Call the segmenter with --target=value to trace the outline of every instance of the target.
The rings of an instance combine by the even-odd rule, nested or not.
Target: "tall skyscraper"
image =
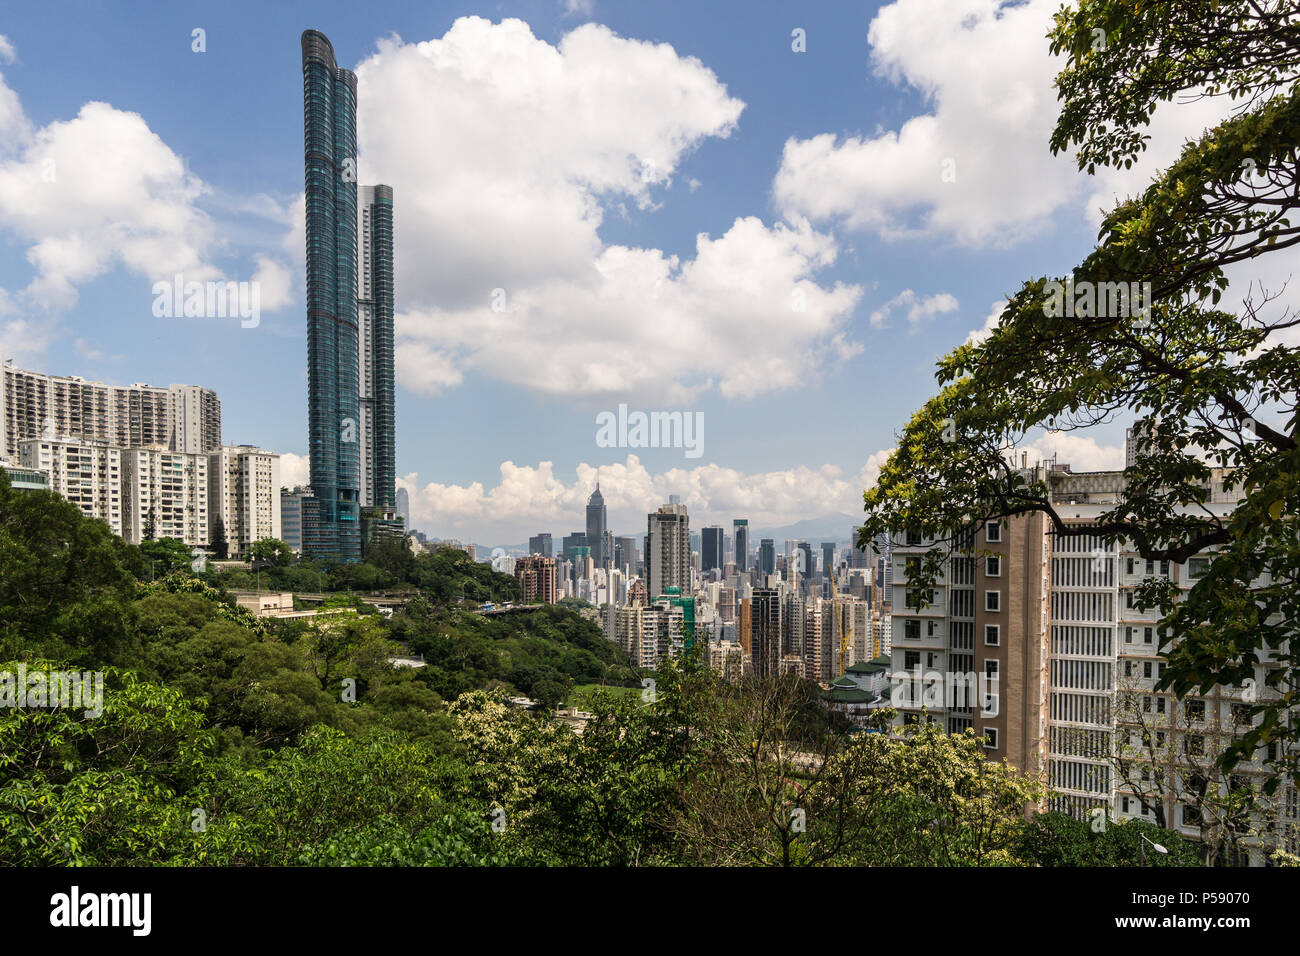
[[[753,671],[756,677],[765,677],[777,674],[781,655],[781,625],[782,619],[780,593],[777,589],[757,588],[753,592],[751,610],[751,634],[750,641]]]
[[[835,542],[821,542],[822,560],[822,572],[825,577],[833,577],[835,562],[835,553],[836,547]]]
[[[596,489],[589,498],[586,508],[586,540],[591,549],[593,564],[597,567],[604,567],[607,560],[612,560],[612,554],[607,553],[607,510],[597,482]]]
[[[710,526],[702,529],[701,558],[701,571],[706,573],[712,570],[721,568],[723,561],[723,529],[719,526]]]
[[[664,594],[668,587],[675,586],[686,590],[690,583],[691,553],[689,543],[689,520],[686,505],[671,502],[660,506],[659,510],[648,515],[648,525],[645,564],[647,587],[650,601]]]
[[[402,518],[404,527],[408,532],[411,528],[409,495],[406,489],[398,488],[395,494],[396,508],[398,515]]]
[[[774,539],[761,539],[760,545],[759,564],[760,573],[766,575],[775,573],[776,567],[776,554],[775,550]]]
[[[308,408],[312,521],[304,521],[304,549],[323,558],[341,561],[359,561],[361,488],[357,268],[357,171],[356,126],[357,84],[355,73],[338,67],[329,39],[310,29],[301,36],[304,87],[307,341],[308,349]]]
[[[748,559],[749,547],[749,532],[747,519],[733,519],[733,528],[735,559],[736,570],[743,573],[749,569]]]
[[[391,512],[395,510],[395,455],[393,285],[393,191],[388,185],[359,186],[357,224],[359,243],[358,273],[359,421],[362,451],[361,488],[361,505]]]
[[[535,554],[550,558],[553,557],[553,542],[551,533],[540,533],[529,538],[529,555]]]
[[[636,536],[621,536],[615,539],[615,566],[620,569],[627,569],[629,574],[635,574],[639,560],[639,556]]]

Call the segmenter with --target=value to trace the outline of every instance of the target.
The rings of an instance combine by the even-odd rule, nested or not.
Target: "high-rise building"
[[[589,499],[586,508],[586,537],[591,550],[591,556],[595,567],[604,567],[607,560],[612,560],[612,554],[606,554],[607,510],[597,482],[596,488]]]
[[[301,486],[293,489],[281,489],[280,494],[281,522],[281,538],[294,554],[300,554],[303,546],[303,502],[310,497],[310,492]]]
[[[753,592],[751,609],[751,636],[750,641],[753,670],[756,677],[775,676],[779,671],[779,663],[782,655],[781,610],[780,591],[773,588],[756,588]]]
[[[762,575],[769,575],[776,573],[776,555],[774,539],[761,539],[759,554],[759,570]]]
[[[833,578],[835,567],[835,555],[836,547],[835,542],[821,542],[822,564],[821,570],[823,575],[829,578]]]
[[[621,569],[626,569],[628,574],[635,574],[640,560],[638,550],[636,536],[619,536],[615,541],[615,566]]]
[[[724,554],[723,529],[719,526],[710,526],[702,529],[701,550],[701,571],[706,573],[713,570],[722,568]]]
[[[358,186],[357,206],[358,268],[358,306],[359,424],[361,451],[361,504],[382,511],[396,511],[395,481],[394,340],[394,318],[393,191],[388,185]]]
[[[585,532],[575,531],[565,536],[562,540],[562,557],[566,560],[572,560],[575,549],[584,548],[590,550],[589,542]]]
[[[744,572],[749,570],[749,532],[747,519],[733,519],[733,529],[735,564],[737,572]]]
[[[540,533],[529,538],[529,555],[535,554],[550,558],[554,557],[552,535],[549,533]]]
[[[360,438],[358,314],[357,171],[356,126],[357,84],[355,73],[339,67],[327,37],[310,29],[301,36],[304,87],[306,248],[306,294],[310,473],[312,521],[304,523],[304,550],[328,560],[351,562],[360,560],[361,453]]]
[[[211,526],[209,540],[215,544],[216,521],[221,519],[230,557],[244,558],[254,543],[267,538],[282,539],[281,496],[279,478],[279,458],[278,454],[246,445],[222,447],[209,453],[208,474],[208,501]]]
[[[6,360],[0,374],[0,456],[17,461],[23,440],[43,437],[105,443],[119,448],[160,444],[176,452],[203,453],[221,445],[221,405],[215,391],[192,385],[152,386],[140,383],[118,387],[73,376],[58,376],[19,369]]]
[[[552,557],[535,553],[515,560],[513,571],[521,587],[523,603],[533,603],[556,604],[558,600],[558,578],[556,560]]]
[[[652,601],[665,593],[667,587],[679,587],[683,594],[689,590],[691,562],[689,520],[686,505],[670,502],[648,515],[647,542],[645,564],[647,588]]]
[[[163,444],[122,449],[124,538],[128,543],[137,544],[146,539],[176,538],[188,545],[207,547],[210,541],[208,455],[169,451]]]
[[[18,462],[22,467],[44,474],[48,488],[74,504],[88,517],[104,521],[116,535],[122,536],[124,529],[123,499],[124,491],[120,448],[103,442],[71,439],[33,438],[21,441]]]
[[[397,514],[402,520],[404,528],[410,531],[411,525],[409,494],[405,488],[398,488],[395,493],[396,507]]]

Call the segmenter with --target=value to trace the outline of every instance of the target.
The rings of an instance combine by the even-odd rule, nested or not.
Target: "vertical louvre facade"
[[[314,521],[303,549],[327,559],[356,562],[360,557],[360,439],[357,258],[356,76],[337,65],[331,44],[321,33],[309,30],[301,35],[304,90],[306,233],[306,271],[310,480],[315,500]]]
[[[360,396],[362,429],[362,504],[390,513],[396,509],[395,471],[394,359],[393,191],[389,185],[360,186],[359,211],[360,256],[359,261]]]

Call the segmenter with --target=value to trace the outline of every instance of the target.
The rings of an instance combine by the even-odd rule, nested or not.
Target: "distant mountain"
[[[863,516],[840,513],[802,520],[785,526],[765,528],[750,524],[750,537],[751,545],[756,545],[761,538],[773,538],[779,549],[786,539],[805,540],[814,546],[823,541],[848,542],[853,529],[862,525]]]

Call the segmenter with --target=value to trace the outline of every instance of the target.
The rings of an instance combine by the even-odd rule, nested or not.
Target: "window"
[[[1170,564],[1168,560],[1162,560],[1160,563],[1160,574],[1163,576],[1168,577],[1169,573]]]
[[[1157,713],[1162,714],[1166,713],[1166,698],[1162,697],[1157,697]]]
[[[999,661],[995,659],[987,659],[985,662],[985,675],[987,680],[992,681],[998,680],[999,676]]]
[[[1000,524],[996,521],[987,521],[985,529],[985,536],[986,542],[1001,542],[1001,531]]]
[[[1132,676],[1132,666],[1133,662],[1130,660],[1124,660],[1124,674],[1127,678]]]
[[[986,646],[998,646],[1000,643],[1000,625],[994,624],[989,625],[985,625],[985,629],[984,642]]]
[[[907,639],[920,639],[920,621],[915,619],[908,619],[904,621],[904,637]]]
[[[1147,626],[1144,630],[1144,643],[1149,645],[1153,643],[1153,628]]]
[[[1131,557],[1127,559],[1126,568],[1127,574],[1131,575],[1135,573],[1135,569],[1136,567],[1134,558]]]
[[[1202,700],[1188,700],[1184,702],[1184,712],[1187,719],[1191,721],[1203,721],[1205,716],[1205,702]]]
[[[936,621],[926,621],[927,629],[927,637],[934,637],[936,630]]]
[[[936,666],[937,654],[933,652],[926,653],[926,665],[928,669],[932,669]]]
[[[1130,625],[1125,628],[1125,643],[1133,643],[1133,629]]]
[[[906,670],[911,670],[920,666],[920,651],[905,651],[904,664]]]
[[[1163,747],[1165,743],[1165,736],[1166,736],[1164,731],[1156,731],[1156,747]],[[1163,700],[1160,702],[1163,703]]]
[[[1207,573],[1210,562],[1208,558],[1194,558],[1189,559],[1187,563],[1188,573],[1189,580],[1194,580],[1202,576]]]
[[[1134,605],[1134,596],[1132,591],[1125,591],[1126,608],[1132,609]]]
[[[1250,704],[1234,704],[1232,707],[1232,712],[1234,724],[1242,726],[1250,725],[1252,722],[1251,711],[1252,709]]]
[[[1152,662],[1146,660],[1143,664],[1143,678],[1150,679],[1153,675],[1153,669]]]
[[[1200,735],[1188,735],[1185,739],[1185,747],[1186,751],[1189,756],[1204,756],[1204,738]]]
[[[986,599],[985,602],[985,610],[988,612],[996,612],[1000,611],[1000,591],[993,590],[985,592]]]
[[[908,530],[905,534],[905,541],[907,546],[917,546],[921,544],[921,537],[919,533],[911,530]]]
[[[985,572],[986,576],[991,577],[1000,577],[1000,556],[987,556]]]
[[[1127,797],[1122,797],[1122,810],[1125,814],[1129,813],[1130,809],[1130,799]]]
[[[1153,575],[1155,570],[1155,563],[1153,559],[1148,559],[1146,562],[1146,575]]]
[[[984,747],[987,749],[997,749],[998,745],[998,731],[994,728],[986,728],[984,732]]]

